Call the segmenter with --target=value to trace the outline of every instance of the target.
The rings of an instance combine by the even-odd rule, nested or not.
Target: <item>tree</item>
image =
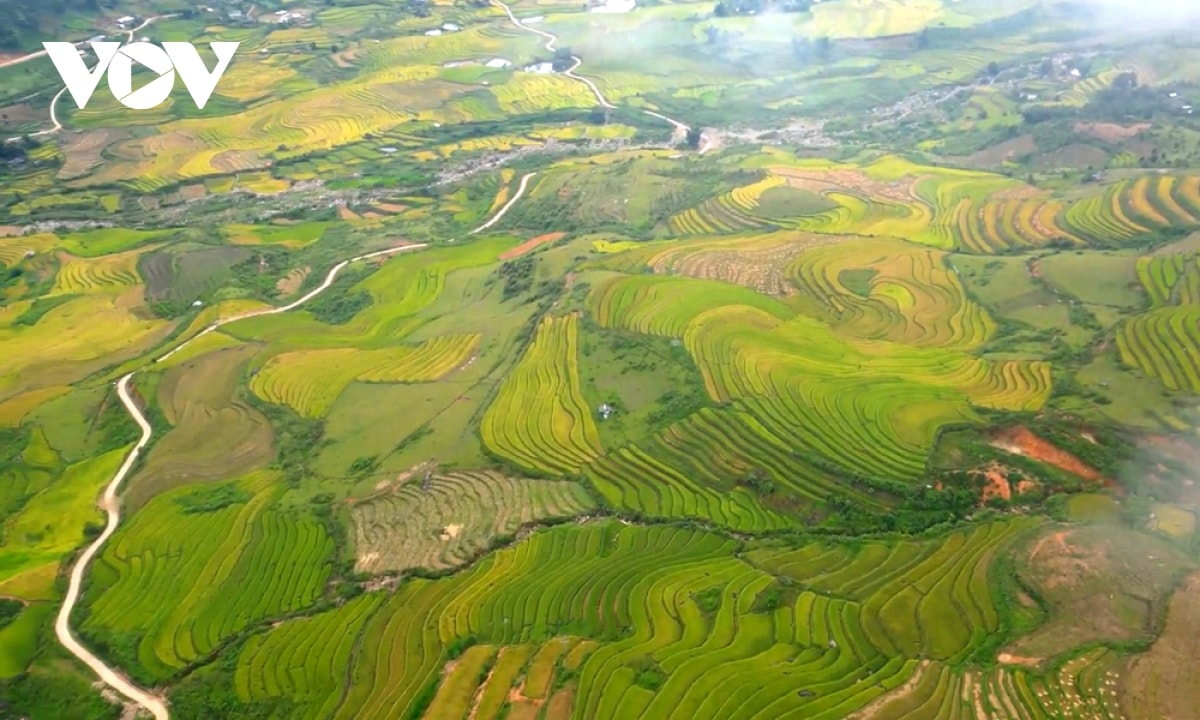
[[[1000,70],[998,63],[993,61],[988,64],[987,69],[987,74],[994,77],[999,74]]]
[[[822,36],[815,41],[814,46],[814,50],[817,58],[823,61],[828,59],[832,53],[832,41],[826,36]]]
[[[720,17],[722,18],[727,17],[730,13],[728,8],[723,1],[718,1],[715,6],[713,12],[716,17]]]
[[[701,136],[701,131],[693,126],[687,130],[685,143],[688,147],[694,149],[699,147]]]
[[[562,72],[569,69],[573,63],[573,55],[570,48],[565,47],[556,49],[552,62],[552,69],[557,72]]]

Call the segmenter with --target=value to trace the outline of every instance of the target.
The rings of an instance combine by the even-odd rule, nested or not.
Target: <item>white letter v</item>
[[[217,58],[217,63],[210,74],[194,46],[186,42],[163,42],[162,45],[196,105],[198,109],[203,109],[229,64],[240,42],[211,42],[210,46]]]
[[[44,42],[43,46],[58,72],[79,109],[84,109],[104,73],[122,43],[116,42],[96,42],[91,44],[99,62],[91,71],[88,70],[75,45],[68,42]]]

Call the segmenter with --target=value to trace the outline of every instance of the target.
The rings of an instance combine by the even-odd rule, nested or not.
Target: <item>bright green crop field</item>
[[[65,0],[63,10],[8,10],[16,30],[0,33],[0,717],[45,720],[1045,720],[1194,718],[1200,702],[1200,473],[1200,119],[1198,13],[1185,8],[1133,13],[1062,0],[610,0],[393,0],[190,4],[150,0],[105,9]],[[129,110],[102,83],[80,110],[28,32],[53,38],[167,41],[241,43],[203,110],[179,87],[157,108]]]

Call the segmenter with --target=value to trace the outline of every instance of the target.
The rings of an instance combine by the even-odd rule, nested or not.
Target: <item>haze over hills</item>
[[[1189,717],[1198,700],[1192,648],[1200,589],[1197,472],[1200,462],[1200,171],[1197,15],[1192,4],[1035,0],[438,1],[187,4],[155,0],[113,5],[9,3],[0,37],[0,718],[441,718],[988,719]],[[81,111],[39,43],[98,40],[194,43],[212,68],[211,41],[238,41],[238,52],[201,111],[180,82],[165,103],[143,111],[121,106],[104,80]]]

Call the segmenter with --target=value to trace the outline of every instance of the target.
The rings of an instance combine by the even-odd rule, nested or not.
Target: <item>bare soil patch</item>
[[[1085,123],[1079,122],[1074,125],[1075,132],[1093,137],[1108,143],[1116,143],[1133,138],[1142,132],[1152,127],[1150,123],[1138,123],[1126,125],[1111,123]]]
[[[20,103],[0,108],[0,128],[15,127],[21,124],[40,120],[46,115],[46,111],[38,109],[27,103]],[[0,53],[0,63],[4,62],[5,56]]]
[[[1194,717],[1200,703],[1200,664],[1195,663],[1200,654],[1200,574],[1193,574],[1171,600],[1163,633],[1150,649],[1131,660],[1121,696],[1125,716],[1139,720]]]
[[[6,237],[17,236],[21,234],[23,229],[19,226],[11,225],[0,225],[0,237]]]
[[[64,161],[56,177],[61,180],[75,179],[86,175],[103,162],[103,151],[118,141],[126,137],[127,133],[117,129],[100,129],[87,132],[62,135]]]
[[[510,249],[499,255],[499,260],[509,260],[523,255],[544,244],[553,243],[565,236],[566,232],[553,232],[537,236],[526,241]]]
[[[769,295],[784,296],[797,292],[786,272],[791,260],[807,249],[837,241],[832,236],[826,237],[798,235],[796,239],[772,247],[758,248],[711,247],[689,253],[667,252],[654,257],[649,263],[656,273],[661,274],[670,271],[677,274],[704,279],[716,279],[741,285]]]
[[[1046,659],[1090,643],[1139,641],[1154,638],[1166,602],[1180,574],[1194,566],[1185,553],[1168,541],[1115,524],[1049,527],[1016,557],[1016,570],[1021,582],[1042,599],[1049,615],[1038,629],[1002,650],[1010,656]]]
[[[1070,453],[1061,449],[1022,426],[1018,426],[1001,431],[993,436],[993,445],[1009,453],[1026,456],[1066,471],[1088,480],[1112,485],[1111,481],[1105,478],[1101,473]]]
[[[509,703],[515,706],[522,705],[527,705],[537,709],[544,703],[544,699],[527,697],[524,693],[525,685],[525,679],[522,679],[520,683],[511,688],[507,698]]]
[[[900,181],[884,181],[873,178],[862,171],[851,169],[812,170],[782,167],[773,167],[771,173],[788,179],[790,186],[817,192],[826,192],[832,190],[847,190],[873,197],[880,197],[903,203],[919,200],[915,192],[915,184],[921,178],[913,177]]]
[[[280,296],[286,296],[294,294],[298,292],[304,281],[311,271],[311,267],[306,266],[301,268],[296,268],[290,271],[285,277],[281,278],[277,281],[276,286]]]
[[[999,653],[997,656],[997,662],[1007,665],[1016,665],[1035,668],[1041,665],[1042,660],[1038,658],[1016,655],[1008,653]]]
[[[206,187],[201,183],[181,187],[178,192],[181,199],[187,201],[197,200],[202,199],[207,196],[208,192]]]
[[[1037,148],[1032,135],[1026,134],[996,144],[961,158],[968,164],[986,166],[992,166],[999,165],[1006,161],[1012,160],[1026,156],[1036,152]]]
[[[981,500],[985,503],[993,497],[998,497],[1007,501],[1012,499],[1012,490],[1009,481],[1002,471],[998,466],[993,465],[982,472],[983,473],[986,483],[983,489]]]
[[[905,698],[913,694],[923,678],[924,674],[929,671],[929,660],[922,660],[911,677],[904,685],[882,695],[857,711],[847,716],[847,720],[890,720],[893,712],[892,708],[893,704],[902,704]]]
[[[223,173],[230,173],[266,167],[268,163],[264,162],[255,151],[248,150],[226,150],[214,156],[211,163],[214,169]]]
[[[546,720],[567,720],[570,716],[575,691],[574,687],[566,687],[555,692],[548,702],[545,713]]]
[[[354,67],[354,62],[357,58],[357,54],[361,48],[349,48],[332,55],[331,57],[335,64],[340,68],[350,68]]]
[[[1108,162],[1108,153],[1101,149],[1093,146],[1081,143],[1074,143],[1053,151],[1036,155],[1034,162],[1035,168],[1041,169],[1103,167]]]

